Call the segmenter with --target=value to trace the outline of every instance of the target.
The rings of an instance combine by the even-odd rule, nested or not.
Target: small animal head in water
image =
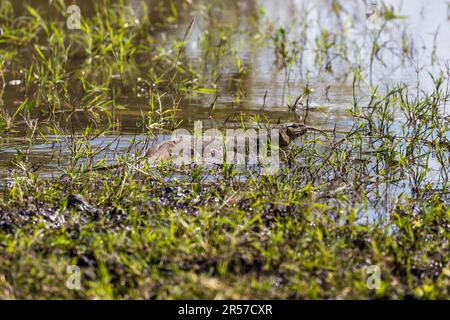
[[[287,146],[294,140],[298,137],[306,134],[307,132],[307,128],[305,125],[298,123],[291,123],[287,124],[281,125],[280,130],[280,144],[283,148]]]

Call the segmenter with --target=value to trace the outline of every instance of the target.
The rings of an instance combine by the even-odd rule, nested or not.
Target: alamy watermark
[[[366,281],[368,289],[373,290],[377,290],[381,288],[381,271],[379,266],[375,265],[371,265],[366,268],[366,273],[367,277]]]
[[[368,29],[373,31],[374,30],[380,30],[383,24],[383,12],[381,3],[373,2],[367,6],[366,11],[366,20],[367,18],[366,24]]]
[[[201,121],[196,121],[194,125],[194,130],[193,135],[188,129],[181,129],[175,130],[172,134],[171,139],[173,146],[171,153],[171,158],[172,162],[179,165],[192,163],[209,165],[232,164],[242,168],[260,168],[262,174],[269,175],[273,175],[277,173],[280,165],[279,154],[279,149],[280,129],[227,129],[223,132],[217,129],[210,129],[203,131],[203,126]],[[158,155],[149,161],[159,159]]]
[[[68,265],[66,269],[66,273],[69,275],[66,281],[66,287],[70,290],[81,290],[81,268],[75,265]]]
[[[77,5],[70,5],[67,9],[67,14],[69,14],[69,15],[66,21],[67,28],[70,30],[79,30],[81,27],[81,11],[79,6]]]

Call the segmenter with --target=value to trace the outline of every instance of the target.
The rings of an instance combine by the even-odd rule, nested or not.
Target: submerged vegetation
[[[67,28],[67,5],[63,0],[37,5],[6,0],[0,3],[0,253],[0,298],[161,299],[196,298],[259,299],[345,299],[386,298],[448,299],[450,295],[450,162],[450,120],[447,108],[450,97],[450,52],[438,48],[439,30],[435,32],[431,46],[418,44],[406,25],[408,19],[393,5],[380,3],[377,23],[367,24],[363,2],[359,3],[362,16],[339,0],[324,1],[323,13],[301,1],[300,13],[282,25],[254,1],[165,1],[94,1],[92,8],[81,7],[80,29]],[[281,166],[275,175],[262,175],[257,167],[241,168],[229,163],[211,166],[199,164],[177,165],[171,162],[141,163],[136,162],[155,140],[166,139],[175,128],[191,128],[196,120],[223,131],[227,128],[267,128],[290,120],[312,128],[280,150]],[[402,69],[410,81],[386,82],[385,76]],[[67,285],[72,275],[71,266],[79,267],[80,287],[74,289]],[[339,103],[339,90],[346,91],[348,100]],[[248,17],[243,22],[229,7]],[[338,115],[330,121],[321,119],[334,112]],[[379,270],[379,280],[371,271]]]

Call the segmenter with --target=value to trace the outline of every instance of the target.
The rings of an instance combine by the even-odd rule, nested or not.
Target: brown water
[[[237,100],[235,87],[229,85],[229,80],[237,77],[234,65],[224,66],[221,70],[221,76],[217,83],[219,94],[214,111],[210,108],[215,96],[210,94],[187,97],[180,102],[177,118],[183,120],[182,126],[189,127],[197,120],[204,120],[204,126],[221,126],[226,120],[243,112],[246,116],[257,115],[266,116],[273,121],[295,121],[304,118],[305,110],[289,111],[287,104],[293,102],[307,84],[313,91],[307,120],[308,124],[323,128],[347,129],[354,123],[346,111],[353,103],[352,74],[348,72],[352,63],[363,65],[363,81],[357,93],[362,102],[370,91],[370,70],[368,64],[371,47],[371,32],[367,30],[366,5],[363,1],[343,1],[344,27],[331,10],[331,0],[304,1],[298,0],[263,0],[225,1],[226,5],[213,11],[213,19],[206,18],[201,8],[209,1],[194,0],[194,5],[176,3],[181,7],[179,25],[164,23],[164,17],[170,12],[169,1],[147,1],[151,9],[152,21],[159,22],[157,38],[182,38],[193,16],[196,21],[186,43],[184,63],[203,67],[208,72],[208,61],[204,59],[205,50],[200,40],[205,30],[213,30],[218,23],[227,23],[235,28],[235,33],[231,41],[247,70],[247,75],[239,81],[245,96]],[[380,58],[384,62],[374,61],[372,83],[382,89],[402,82],[413,87],[420,81],[420,88],[426,90],[432,88],[428,72],[436,74],[450,60],[450,17],[449,6],[446,0],[392,1],[385,2],[397,7],[396,13],[406,17],[389,24],[383,33],[382,38],[392,50],[383,51]],[[63,137],[48,135],[46,141],[37,138],[30,142],[20,125],[16,132],[3,135],[0,140],[0,179],[9,177],[8,169],[18,149],[29,152],[30,161],[40,167],[39,172],[41,176],[57,175],[70,158]],[[149,107],[145,98],[130,93],[118,96],[117,103],[126,106],[125,110],[117,111],[115,121],[120,124],[119,129],[109,131],[92,141],[95,147],[102,148],[111,143],[107,157],[112,159],[128,148],[133,137],[143,140],[142,129],[138,127],[142,112],[146,113]],[[302,59],[302,66],[293,66],[287,83],[284,71],[277,66],[271,38],[258,42],[250,41],[245,31],[256,27],[261,29],[285,27],[293,40],[300,36],[300,26],[306,22],[310,25],[307,36],[308,40]],[[333,60],[331,73],[315,63],[314,40],[324,25],[339,38],[344,37],[356,49],[349,53],[350,62],[337,58]],[[16,70],[5,70],[7,84],[3,98],[5,106],[12,114],[23,99],[23,88],[10,82],[20,78]],[[410,49],[414,57],[414,63],[401,57],[401,41],[403,31],[412,39]],[[138,57],[133,71],[129,72],[130,78],[145,77],[148,57]],[[84,130],[90,118],[82,114],[77,114],[70,119],[72,128],[76,131]],[[48,9],[48,0],[13,1],[19,11],[25,2],[44,11]],[[88,16],[92,14],[93,6],[80,1],[81,14]],[[16,58],[15,65],[29,66],[28,58],[26,53]],[[138,19],[141,14],[139,1],[130,1]],[[262,16],[257,14],[263,6],[266,13]]]

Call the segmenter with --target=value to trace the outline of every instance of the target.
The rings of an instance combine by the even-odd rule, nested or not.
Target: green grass
[[[168,168],[143,170],[147,175],[127,170],[101,174],[84,174],[69,182],[21,180],[4,199],[0,211],[1,220],[0,294],[2,298],[112,298],[116,299],[141,298],[175,299],[184,298],[281,298],[285,299],[312,298],[448,298],[450,284],[449,253],[450,227],[450,211],[437,194],[421,201],[405,196],[397,197],[397,205],[386,213],[386,218],[369,222],[364,196],[351,197],[348,191],[338,191],[332,195],[304,183],[301,171],[287,170],[278,176],[251,178],[244,183],[228,178],[213,184],[202,183],[200,177],[183,181],[159,182],[174,173]],[[80,265],[82,289],[78,291],[68,290],[65,284],[69,276],[66,272],[67,265]],[[94,213],[67,206],[68,194],[83,194],[90,205],[103,211]],[[379,266],[381,271],[381,287],[377,290],[368,290],[366,268],[371,265]],[[196,177],[196,173],[187,170],[186,175]],[[334,188],[329,183],[323,190]]]

